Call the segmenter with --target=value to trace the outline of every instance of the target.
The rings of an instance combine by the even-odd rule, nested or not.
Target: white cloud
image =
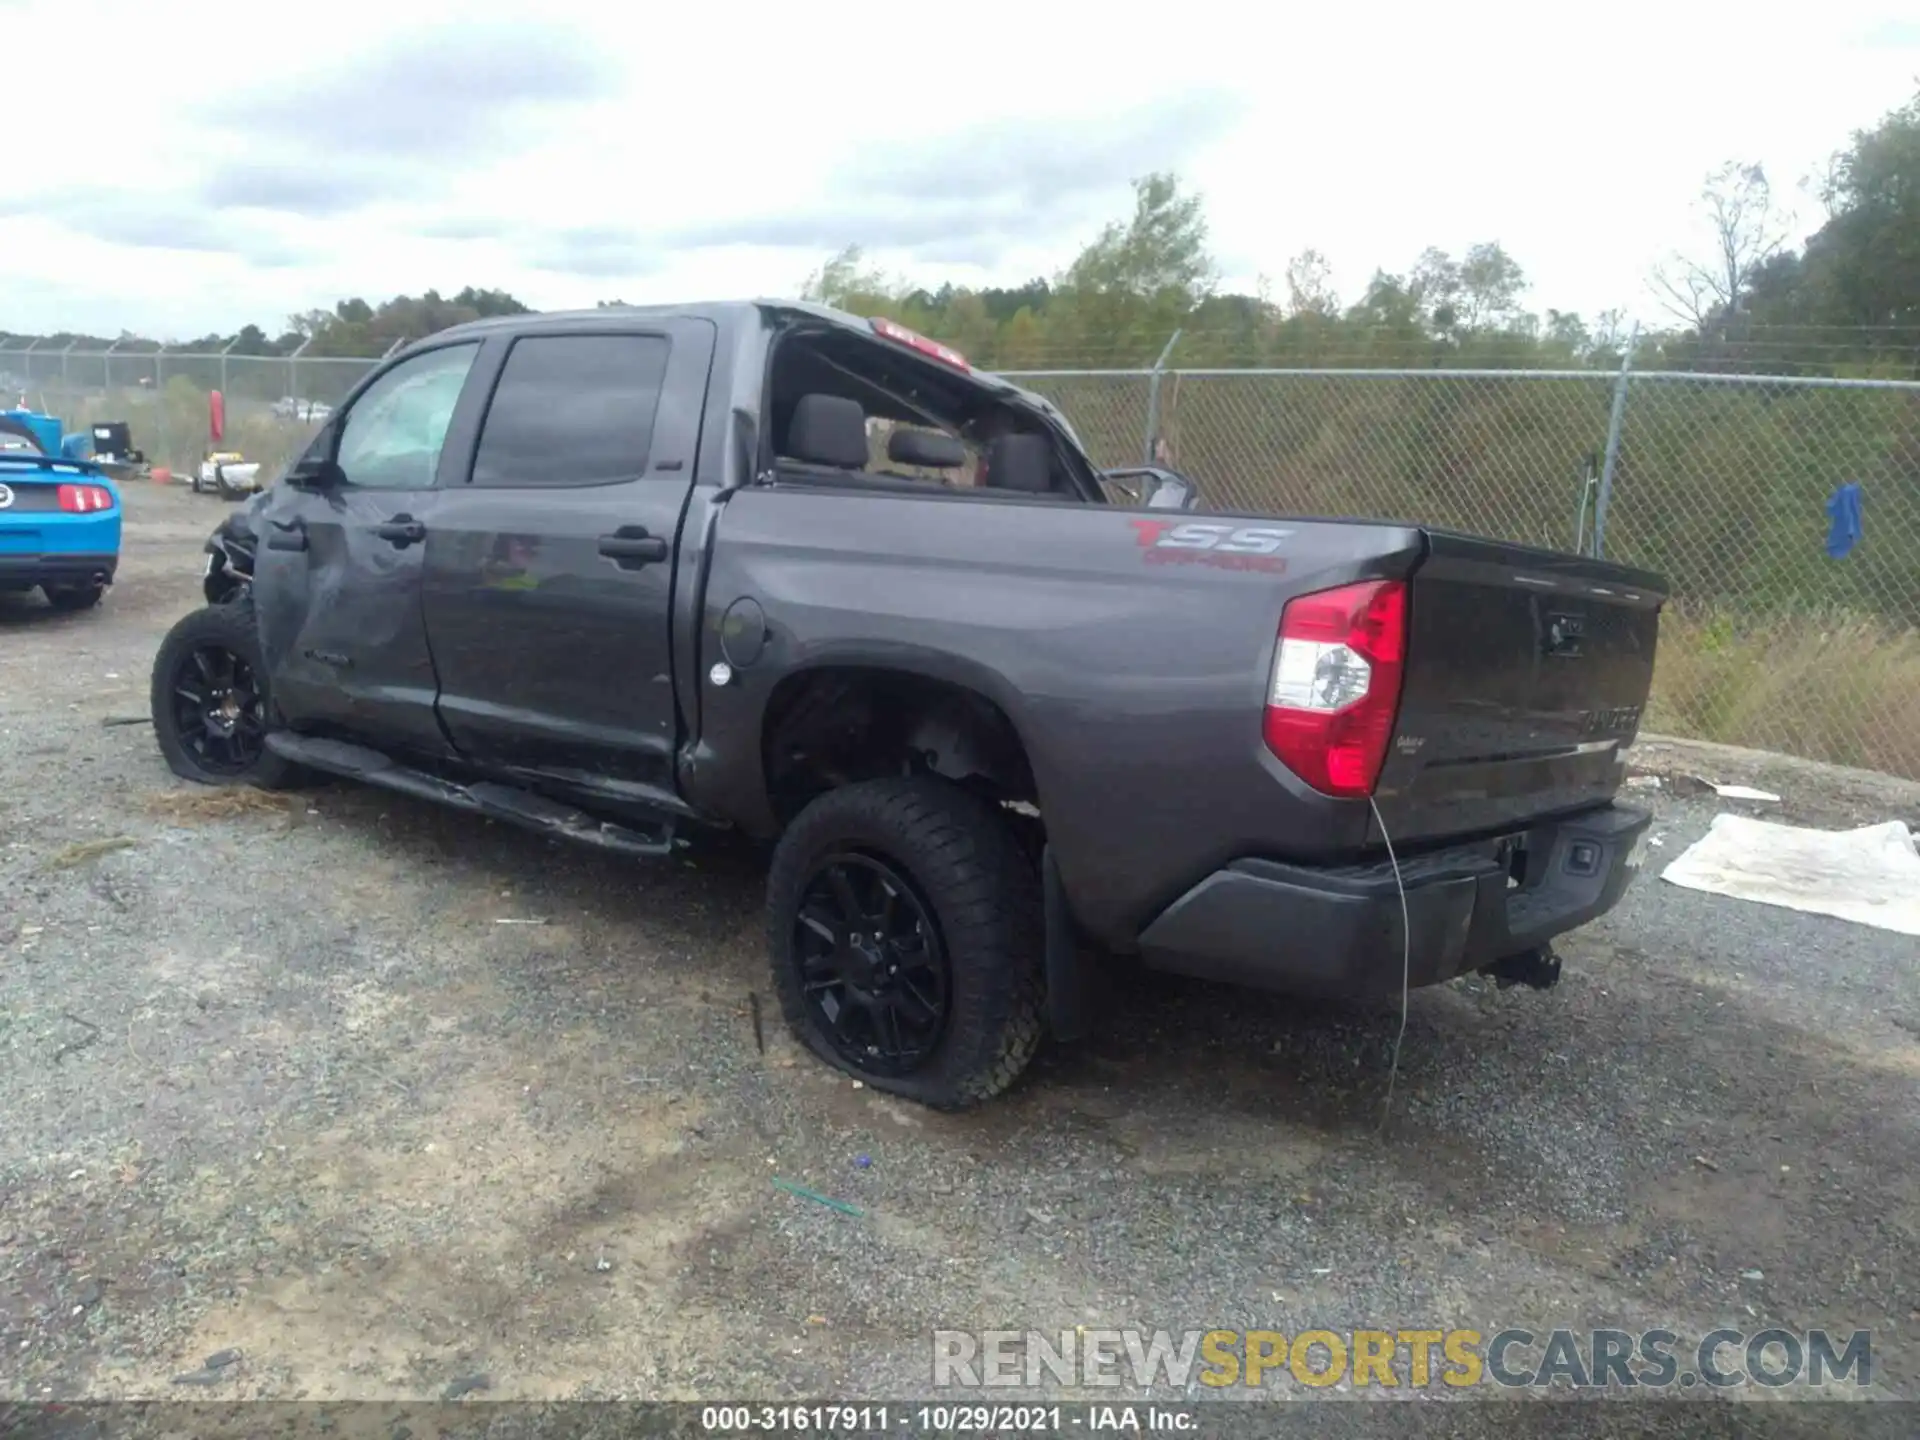
[[[1404,270],[1421,248],[1498,239],[1528,269],[1536,308],[1652,310],[1645,274],[1688,230],[1688,211],[1704,173],[1730,158],[1761,160],[1783,190],[1913,91],[1920,34],[1895,5],[1837,0],[1818,10],[1618,0],[1588,9],[1493,4],[1258,7],[1194,0],[1169,12],[981,2],[961,10],[888,5],[611,7],[579,0],[532,4],[340,1],[306,30],[207,0],[30,0],[6,9],[10,55],[83,55],[101,34],[157,81],[139,103],[95,103],[67,63],[7,67],[16,156],[0,189],[0,329],[196,334],[360,297],[476,285],[505,288],[538,307],[790,291],[839,244],[861,242],[875,261],[916,281],[1017,282],[1062,266],[1105,220],[1125,211],[1129,175],[1172,166],[1203,190],[1229,284],[1247,286],[1308,244],[1325,251],[1349,300],[1376,266]]]

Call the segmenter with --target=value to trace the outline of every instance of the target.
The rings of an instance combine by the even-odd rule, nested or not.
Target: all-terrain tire
[[[768,883],[768,936],[773,985],[787,1023],[799,1040],[828,1063],[874,1086],[938,1109],[962,1109],[998,1095],[1018,1078],[1038,1048],[1043,1028],[1042,904],[1039,878],[997,807],[950,783],[928,777],[861,781],[816,798],[790,825],[775,848]],[[918,1069],[903,1075],[867,1072],[845,1061],[804,999],[794,937],[804,892],[824,858],[839,851],[871,854],[903,874],[928,910],[945,949],[951,979],[945,1027],[938,1045]]]
[[[271,714],[265,671],[252,607],[248,602],[207,607],[187,614],[168,631],[156,654],[151,677],[150,708],[157,743],[171,770],[183,779],[212,786],[246,785],[265,790],[292,789],[310,780],[310,771],[262,747],[244,768],[236,770],[210,768],[189,746],[182,731],[175,700],[177,686],[196,651],[212,648],[224,651],[242,661],[250,671],[259,694],[262,719]]]

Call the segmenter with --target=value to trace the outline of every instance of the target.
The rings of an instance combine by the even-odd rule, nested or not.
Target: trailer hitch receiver
[[[1544,991],[1556,986],[1561,976],[1561,962],[1549,945],[1542,945],[1504,957],[1485,968],[1484,972],[1494,977],[1500,990],[1517,984]]]

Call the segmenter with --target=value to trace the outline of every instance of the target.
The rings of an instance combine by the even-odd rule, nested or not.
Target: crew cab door
[[[425,540],[432,523],[443,460],[463,421],[472,434],[461,400],[481,346],[470,341],[409,355],[378,376],[329,424],[261,511],[253,593],[272,699],[283,721],[295,730],[356,738],[380,748],[444,752],[447,747],[433,712],[436,686],[422,610]]]
[[[715,332],[708,321],[685,319],[615,330],[599,323],[576,332],[541,330],[515,337],[498,365],[469,471],[443,493],[426,546],[426,624],[438,666],[440,719],[462,754],[482,763],[598,784],[623,782],[671,792],[677,723],[669,654],[674,546],[693,475]]]

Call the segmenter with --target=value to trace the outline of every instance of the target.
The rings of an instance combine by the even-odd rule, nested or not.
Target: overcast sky
[[[1532,308],[1655,312],[1644,279],[1661,255],[1689,239],[1689,210],[1705,172],[1729,158],[1761,160],[1789,199],[1801,175],[1920,86],[1920,18],[1911,2],[1488,4],[1053,4],[705,3],[648,5],[335,0],[319,7],[96,0],[1,0],[9,161],[0,190],[0,329],[189,336],[255,322],[276,331],[289,313],[355,296],[501,286],[538,308],[792,292],[824,258],[853,241],[891,271],[927,283],[1011,283],[1055,271],[1128,202],[1130,176],[1172,167],[1204,194],[1227,286],[1248,287],[1309,244],[1330,256],[1343,300],[1354,299],[1375,266],[1403,270],[1420,250],[1498,239],[1527,269]]]

